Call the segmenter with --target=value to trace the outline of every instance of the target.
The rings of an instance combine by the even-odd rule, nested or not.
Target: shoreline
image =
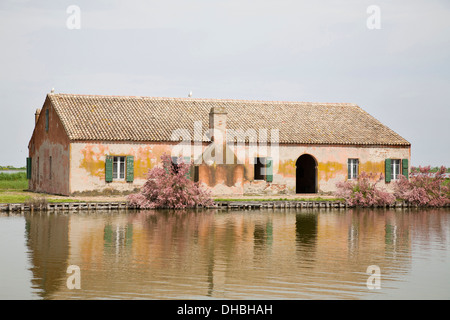
[[[378,209],[400,209],[404,208],[423,209],[437,209],[430,207],[419,207],[402,201],[398,201],[392,205],[365,207],[349,206],[345,201],[339,200],[267,200],[245,200],[235,201],[231,199],[229,200],[215,200],[215,206],[199,207],[182,209],[181,210],[206,210],[210,209],[229,210],[250,210],[273,209],[293,209],[297,210],[306,209],[346,209],[355,208]],[[167,209],[180,210],[171,208],[163,208],[147,209],[129,205],[126,201],[116,201],[114,202],[63,202],[41,203],[32,203],[0,204],[0,213],[5,213],[46,212],[65,213],[78,212],[88,210],[92,211],[103,210],[111,211],[126,210],[138,211]],[[450,208],[450,203],[449,205],[439,208]]]
[[[0,193],[11,198],[6,201],[0,202],[0,212],[12,213],[41,211],[50,212],[69,212],[85,210],[144,210],[128,204],[126,195],[70,196],[55,195],[31,192],[26,190],[6,190]],[[213,196],[214,206],[205,207],[189,208],[190,209],[239,209],[243,210],[252,209],[261,209],[292,208],[298,209],[313,208],[339,208],[343,209],[350,208],[433,208],[425,206],[421,207],[407,203],[403,201],[397,201],[390,205],[366,207],[358,206],[351,206],[346,203],[344,199],[340,199],[331,195],[321,194],[253,195],[250,194],[246,195],[219,195]],[[441,208],[450,208],[450,203],[443,207]]]

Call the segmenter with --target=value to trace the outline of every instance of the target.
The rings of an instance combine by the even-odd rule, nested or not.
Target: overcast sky
[[[191,90],[197,98],[218,98],[355,103],[412,143],[412,165],[450,165],[450,1],[446,0],[385,0],[314,1],[286,0],[168,0],[160,1],[136,0],[70,1],[0,0],[0,118],[0,165],[24,166],[28,152],[27,147],[33,130],[35,109],[42,107],[46,95],[54,87],[57,93],[186,97]],[[66,10],[74,5],[81,9],[78,21],[75,11]],[[375,12],[367,9],[374,5],[380,10],[379,21]],[[79,29],[72,29],[79,20]]]

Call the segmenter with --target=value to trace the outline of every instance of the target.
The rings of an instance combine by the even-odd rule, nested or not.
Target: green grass
[[[7,173],[1,172],[0,173],[0,181],[11,181],[24,180],[28,179],[26,177],[26,172]]]
[[[292,199],[284,198],[275,198],[271,199],[261,198],[262,199],[254,198],[239,198],[235,199],[231,198],[217,198],[213,200],[218,201],[228,201],[232,202],[239,201],[243,202],[248,201],[341,201],[344,199],[336,198],[325,198],[318,197],[314,198],[290,198]]]
[[[5,173],[0,173],[0,191],[7,190],[24,190],[28,188],[28,181],[26,178],[26,173],[24,172],[20,172],[16,173],[9,174]]]
[[[53,203],[74,203],[81,201],[77,199],[61,198],[52,198],[48,195],[36,194],[31,194],[16,192],[0,191],[0,203],[28,203],[32,202]]]
[[[31,196],[22,194],[8,194],[0,193],[0,203],[24,203],[29,201],[33,198]]]
[[[80,200],[74,199],[52,199],[50,198],[45,200],[50,203],[74,203],[81,202]]]
[[[0,180],[0,191],[3,190],[24,190],[28,189],[28,180],[24,179],[26,180]]]

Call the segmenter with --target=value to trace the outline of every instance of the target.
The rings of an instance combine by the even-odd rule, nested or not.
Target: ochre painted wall
[[[389,158],[398,159],[408,159],[410,164],[410,147],[396,147],[376,146],[372,147],[354,146],[323,146],[319,145],[315,146],[285,146],[279,146],[279,166],[274,168],[274,183],[286,183],[290,192],[295,192],[296,174],[295,164],[299,156],[303,154],[308,154],[314,157],[317,163],[318,191],[328,192],[335,191],[337,182],[347,180],[348,174],[347,163],[349,158],[354,158],[359,160],[359,172],[365,172],[373,175],[374,180],[379,179],[385,172],[385,159]],[[383,179],[380,184],[390,190],[390,185],[385,183]]]
[[[336,183],[347,179],[347,164],[348,158],[358,158],[360,165],[360,172],[372,173],[375,180],[384,175],[384,162],[386,158],[403,159],[410,159],[410,148],[388,147],[329,146],[293,145],[282,145],[272,154],[258,151],[250,156],[247,147],[235,151],[240,164],[216,164],[209,166],[203,163],[199,169],[199,178],[202,183],[212,189],[214,194],[291,194],[295,193],[296,179],[296,161],[302,154],[308,154],[314,157],[317,163],[318,192],[331,192],[336,190]],[[146,173],[156,165],[160,165],[160,156],[164,153],[170,154],[175,144],[153,143],[85,143],[79,142],[71,144],[70,192],[97,191],[103,191],[107,189],[113,189],[121,191],[129,191],[141,187],[145,181]],[[106,155],[124,156],[129,155],[134,156],[134,183],[120,182],[105,183],[105,159]],[[273,182],[254,181],[254,167],[250,160],[257,156],[267,156],[274,157]],[[385,184],[383,179],[380,184],[390,190],[390,184]],[[203,151],[207,145],[202,146]]]
[[[142,186],[146,179],[147,172],[156,165],[160,163],[160,157],[165,153],[170,154],[172,145],[168,144],[150,143],[113,143],[91,142],[76,142],[71,144],[71,170],[70,179],[71,183],[70,188],[71,193],[91,191],[96,191],[100,192],[111,189],[123,192],[131,191]],[[105,179],[105,163],[106,155],[117,156],[134,156],[134,180],[132,183],[124,181],[115,181],[107,183]]]

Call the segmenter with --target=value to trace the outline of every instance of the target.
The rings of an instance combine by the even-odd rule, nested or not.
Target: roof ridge
[[[160,100],[185,101],[217,102],[236,102],[259,103],[288,104],[311,104],[316,105],[339,106],[358,106],[357,104],[348,102],[325,102],[303,101],[296,101],[274,100],[237,99],[223,98],[203,98],[181,97],[165,97],[139,96],[117,95],[108,95],[86,94],[55,93],[50,93],[47,95],[51,96],[82,97],[89,97],[112,98],[137,99]]]

